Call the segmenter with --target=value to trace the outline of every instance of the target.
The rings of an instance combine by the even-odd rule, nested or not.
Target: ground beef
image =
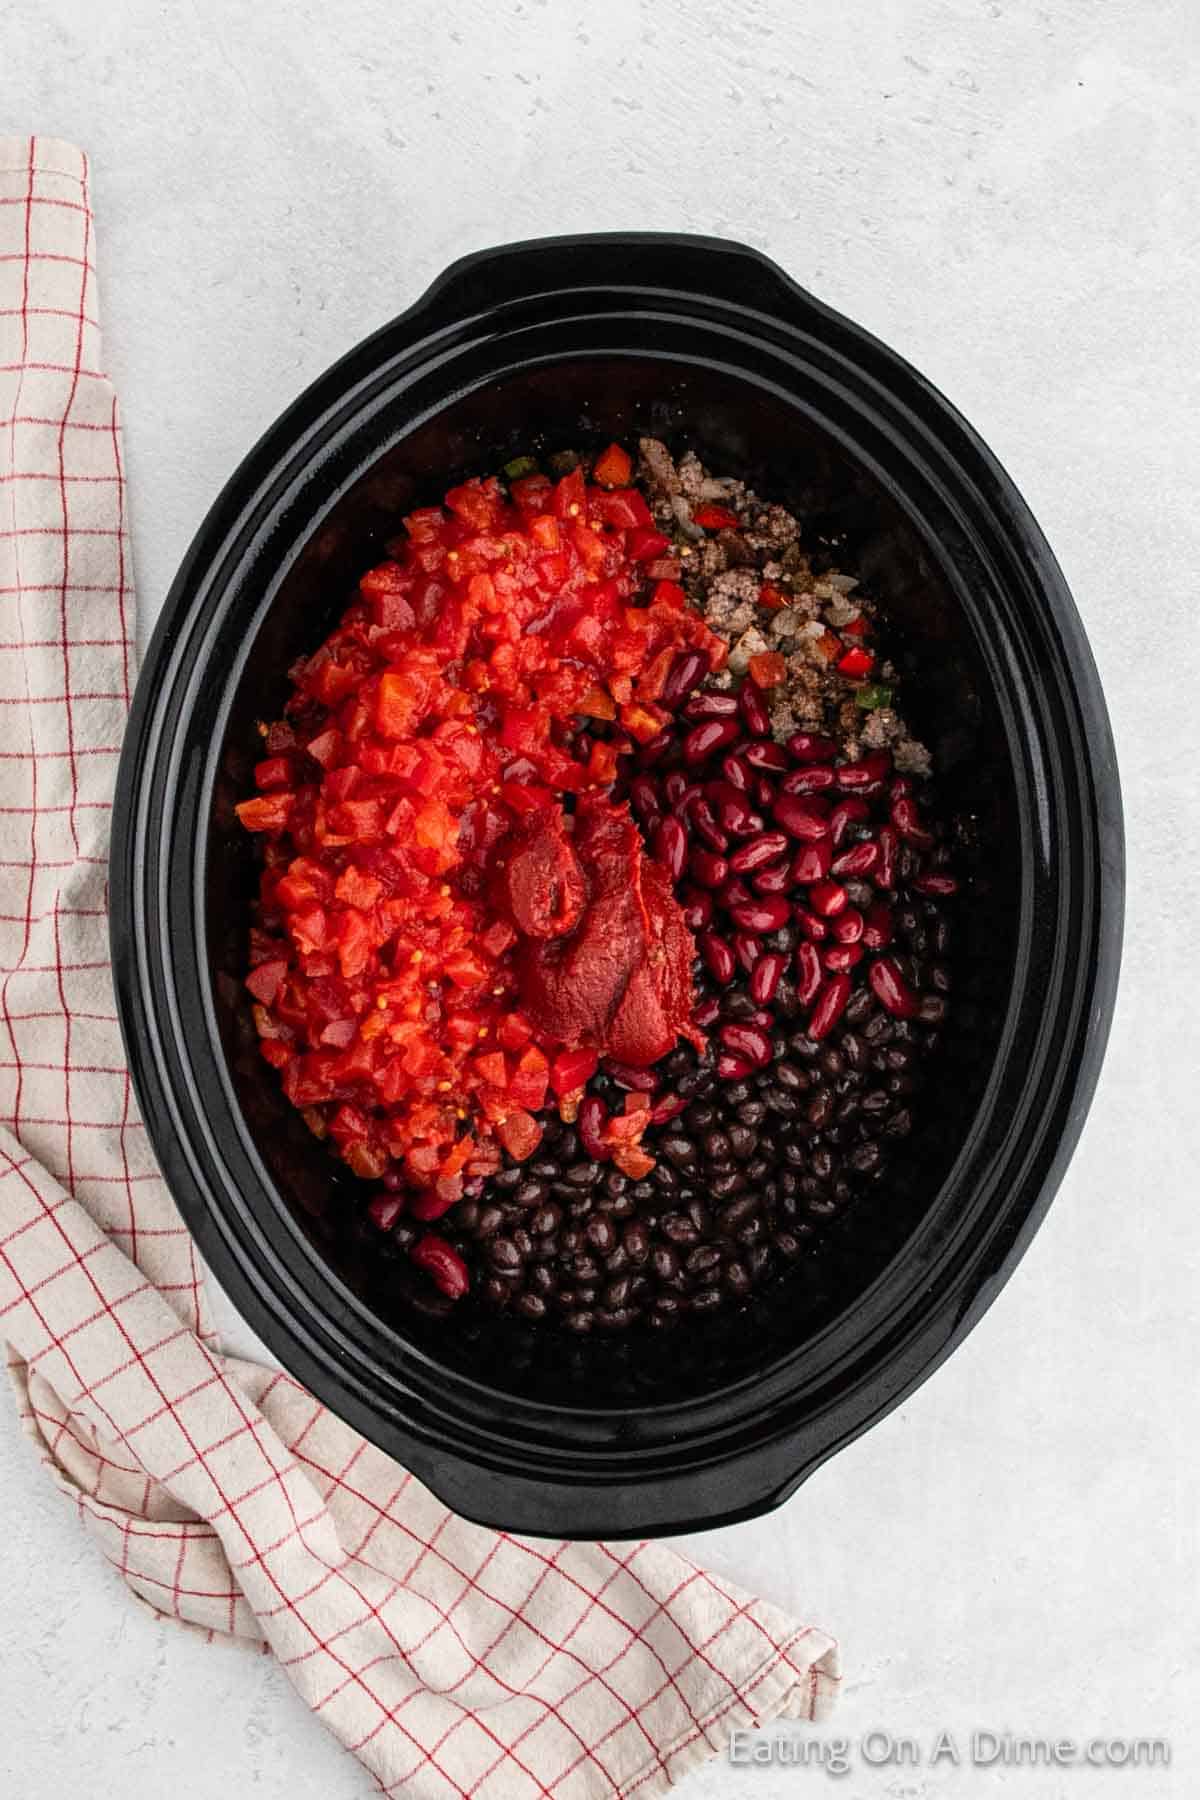
[[[862,684],[840,674],[829,654],[829,632],[844,633],[861,617],[874,620],[874,603],[858,591],[858,578],[832,568],[816,575],[801,542],[801,522],[782,505],[764,502],[733,477],[713,477],[691,449],[676,463],[664,442],[647,436],[639,441],[639,468],[657,523],[675,538],[687,596],[713,629],[731,642],[729,665],[717,682],[723,687],[745,672],[750,657],[775,649],[785,657],[785,679],[766,693],[773,735],[780,742],[799,730],[836,730],[853,761],[872,748],[889,747],[900,773],[928,774],[931,759],[893,706],[861,707],[857,698]],[[694,523],[692,507],[716,500],[738,514],[738,525],[710,534]],[[870,680],[889,686],[895,672],[886,663]],[[764,581],[776,590],[773,608],[759,605]]]

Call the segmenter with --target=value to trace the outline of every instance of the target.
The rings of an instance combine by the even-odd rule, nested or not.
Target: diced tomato
[[[874,665],[874,657],[872,653],[862,648],[853,648],[846,652],[837,663],[838,671],[850,679],[858,679],[869,675]]]
[[[499,1136],[505,1148],[515,1161],[520,1162],[531,1156],[541,1140],[542,1131],[536,1120],[527,1112],[519,1108],[508,1114],[499,1127]]]
[[[256,786],[262,791],[287,788],[291,783],[293,771],[291,760],[285,754],[264,759],[255,766],[254,774]]]
[[[508,1081],[508,1070],[503,1051],[493,1051],[474,1057],[473,1068],[481,1080],[498,1089],[504,1089]]]
[[[632,472],[632,461],[629,455],[621,446],[614,442],[609,445],[596,460],[593,469],[593,479],[605,488],[623,488],[629,483]]]
[[[436,1218],[462,1196],[465,1184],[535,1152],[548,1099],[568,1118],[598,1066],[598,1048],[532,1020],[521,1007],[527,919],[544,917],[574,931],[571,909],[544,907],[513,916],[510,889],[498,878],[513,847],[542,828],[568,842],[563,797],[612,786],[622,756],[659,735],[669,717],[660,697],[681,649],[699,648],[715,671],[728,651],[688,604],[678,580],[681,564],[636,487],[628,453],[614,445],[597,459],[592,485],[578,468],[555,484],[542,474],[460,482],[441,507],[416,508],[361,580],[352,603],[320,649],[294,667],[287,716],[264,729],[265,754],[254,770],[258,792],[237,807],[244,826],[264,835],[260,917],[251,937],[247,989],[264,1059],[279,1070],[284,1095],[364,1180],[398,1167],[415,1191],[405,1199],[413,1218]],[[612,1120],[613,1142],[633,1170],[653,1166],[638,1142],[650,1113],[636,1104]],[[602,739],[583,725],[589,719],[615,726]]]
[[[427,688],[416,682],[407,674],[388,672],[380,678],[375,707],[375,727],[385,738],[404,738],[419,723],[427,697]]]
[[[533,1034],[532,1028],[520,1013],[509,1013],[501,1020],[497,1030],[497,1039],[506,1050],[519,1051],[530,1042]]]
[[[663,555],[670,547],[670,539],[658,530],[648,526],[639,528],[630,532],[627,542],[628,554],[635,563],[648,562]]]
[[[259,797],[238,804],[235,809],[242,825],[249,831],[261,832],[282,830],[286,826],[293,802],[293,796],[290,792]]]
[[[598,1052],[587,1048],[581,1048],[562,1052],[554,1058],[550,1073],[550,1083],[557,1095],[565,1095],[583,1087],[595,1073],[599,1062]]]
[[[759,688],[769,688],[782,682],[786,674],[786,663],[784,657],[779,652],[762,652],[750,657],[748,661],[748,671],[751,678]]]
[[[536,1112],[544,1105],[549,1078],[549,1066],[546,1056],[536,1045],[530,1044],[520,1056],[508,1079],[508,1092],[511,1099],[530,1112]]]
[[[727,507],[713,504],[706,504],[693,511],[692,517],[695,523],[706,529],[715,530],[738,527],[739,521],[737,515]]]
[[[558,518],[563,520],[584,519],[586,512],[586,486],[582,468],[577,467],[559,480],[554,489],[553,502],[553,511]]]
[[[643,496],[635,489],[624,488],[617,491],[597,494],[595,501],[596,510],[600,517],[615,528],[626,530],[643,529],[653,526],[653,516]]]
[[[287,973],[288,967],[287,961],[278,959],[258,964],[246,979],[245,986],[267,1008],[274,1004]]]
[[[522,513],[544,513],[550,504],[554,485],[545,474],[537,473],[515,479],[510,484],[510,492],[514,503]]]
[[[448,491],[445,498],[446,507],[478,532],[486,532],[494,528],[500,518],[503,505],[503,496],[498,483],[494,478],[480,479],[476,478]]]
[[[362,910],[367,910],[372,907],[383,891],[382,884],[377,878],[364,873],[351,864],[341,875],[335,888],[336,897],[346,905]]]
[[[329,729],[320,733],[306,744],[307,753],[325,768],[329,768],[333,763],[342,745],[342,736],[337,730]]]
[[[773,612],[784,609],[790,602],[787,594],[772,584],[764,583],[760,589],[758,599],[759,606],[768,611]]]
[[[857,617],[845,625],[842,629],[845,635],[858,636],[865,636],[870,634],[870,623],[866,615],[860,613]]]

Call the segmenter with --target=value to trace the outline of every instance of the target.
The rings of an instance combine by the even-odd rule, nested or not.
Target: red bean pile
[[[886,750],[844,762],[834,738],[802,733],[775,744],[762,695],[749,679],[734,693],[702,688],[704,661],[690,651],[678,658],[666,695],[679,710],[671,727],[626,758],[626,792],[651,852],[669,870],[697,943],[697,1019],[710,1038],[704,1057],[682,1046],[649,1071],[603,1063],[571,1126],[551,1118],[534,1161],[509,1167],[463,1200],[427,1238],[381,1193],[367,1209],[373,1225],[427,1272],[424,1305],[447,1308],[469,1286],[490,1306],[510,1309],[531,1322],[556,1319],[575,1333],[664,1325],[743,1301],[770,1275],[797,1259],[823,1223],[884,1177],[892,1150],[911,1133],[923,1065],[939,1046],[950,984],[948,900],[957,889],[944,829],[932,813],[928,787],[896,773]],[[653,1122],[642,1143],[657,1161],[646,1179],[634,1182],[608,1162],[602,1127],[630,1088],[651,1095]]]

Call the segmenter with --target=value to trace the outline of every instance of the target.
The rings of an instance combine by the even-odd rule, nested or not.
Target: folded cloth
[[[0,140],[0,1226],[0,1326],[23,1419],[47,1470],[134,1594],[158,1614],[273,1651],[304,1698],[389,1793],[510,1800],[656,1793],[724,1744],[731,1729],[777,1716],[817,1717],[838,1685],[834,1643],[659,1544],[577,1544],[520,1538],[460,1521],[415,1480],[280,1373],[221,1356],[208,1316],[197,1254],[155,1166],[131,1089],[114,1010],[106,930],[106,863],[112,783],[134,672],[134,614],[118,411],[103,368],[86,159],[69,144],[40,138]]]

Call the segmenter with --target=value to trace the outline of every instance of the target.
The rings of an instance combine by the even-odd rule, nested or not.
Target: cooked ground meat
[[[872,626],[876,608],[858,589],[857,578],[833,569],[816,576],[801,543],[801,524],[784,506],[763,501],[736,478],[712,476],[691,449],[676,463],[664,442],[648,437],[639,441],[640,471],[657,523],[676,539],[686,593],[709,625],[731,642],[729,670],[720,685],[745,672],[751,657],[773,650],[785,656],[785,679],[767,691],[773,735],[781,743],[797,731],[836,729],[851,760],[874,748],[889,747],[899,772],[925,775],[931,766],[928,749],[912,737],[885,683],[894,673],[887,664],[869,683],[841,672],[837,665],[859,619]],[[692,510],[713,502],[731,510],[739,521],[712,532],[695,523]],[[864,687],[879,694],[873,705],[863,705]],[[761,604],[766,583],[770,603]]]

